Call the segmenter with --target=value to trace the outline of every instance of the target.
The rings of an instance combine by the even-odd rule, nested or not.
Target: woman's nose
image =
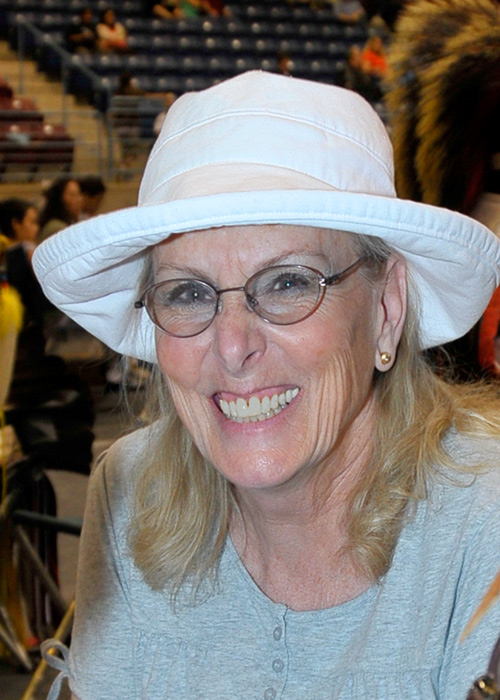
[[[214,352],[218,358],[233,375],[240,375],[254,366],[265,351],[266,341],[264,322],[253,312],[246,305],[244,293],[236,291],[219,298],[219,310],[213,322],[214,346]]]

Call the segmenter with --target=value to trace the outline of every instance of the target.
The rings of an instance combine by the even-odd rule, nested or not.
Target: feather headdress
[[[496,0],[415,0],[400,15],[389,53],[390,74],[386,98],[396,163],[396,182],[399,196],[442,206],[468,213],[483,190],[493,153],[500,149],[499,129],[500,103],[500,10]]]

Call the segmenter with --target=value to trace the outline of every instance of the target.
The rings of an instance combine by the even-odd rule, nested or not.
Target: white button
[[[283,661],[280,659],[275,659],[272,663],[272,667],[274,671],[278,673],[282,671],[284,666]]]
[[[276,690],[272,687],[270,687],[265,690],[264,695],[264,700],[273,700],[276,696]]]
[[[278,641],[280,640],[282,635],[282,631],[281,627],[277,626],[274,630],[273,632],[273,636],[276,641]]]

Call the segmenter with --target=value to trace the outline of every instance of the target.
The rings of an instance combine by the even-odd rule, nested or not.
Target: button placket
[[[284,617],[275,619],[272,629],[272,639],[273,655],[271,658],[270,665],[274,678],[269,686],[265,688],[263,695],[263,700],[274,700],[274,698],[281,697],[285,683],[286,677],[285,669],[286,671],[287,655],[285,641],[285,615]]]

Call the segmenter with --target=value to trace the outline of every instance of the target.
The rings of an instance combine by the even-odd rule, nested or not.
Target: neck
[[[359,573],[348,550],[347,524],[350,498],[371,461],[371,441],[347,441],[350,449],[337,449],[323,465],[316,466],[313,472],[294,483],[285,485],[264,493],[251,489],[237,494],[239,510],[234,514],[230,528],[231,537],[235,547],[249,573],[260,588],[274,601],[285,603],[296,610],[315,609],[329,607],[353,598],[368,587],[372,583]]]

